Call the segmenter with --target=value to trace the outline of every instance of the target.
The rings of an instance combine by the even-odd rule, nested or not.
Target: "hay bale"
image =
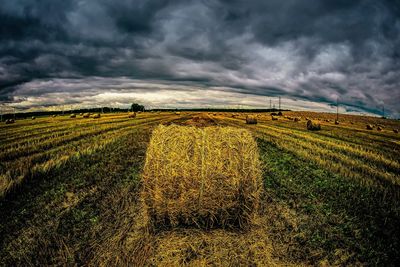
[[[272,120],[277,121],[279,119],[277,117],[273,116],[272,115]]]
[[[382,131],[384,129],[380,126],[378,126],[377,129],[378,131]]]
[[[273,112],[269,114],[272,116],[277,116],[277,113]]]
[[[335,122],[335,125],[339,125],[339,121],[337,119]]]
[[[101,117],[102,116],[98,113],[94,115],[93,118],[96,119]]]
[[[251,116],[246,116],[246,124],[257,124],[257,119],[255,117]]]
[[[297,117],[295,117],[294,120],[294,122],[298,122],[302,120],[301,119]]]
[[[37,118],[34,116],[33,115],[31,119],[34,120]]]
[[[280,110],[277,115],[278,116],[283,116],[283,114]]]
[[[393,129],[393,132],[397,134],[399,131],[397,129]]]
[[[54,118],[57,117],[56,113],[55,115],[51,116]]]
[[[175,115],[180,115],[182,113],[178,112],[175,112]]]
[[[128,116],[128,118],[135,118],[136,117],[136,113],[134,111],[132,114],[131,112]]]
[[[83,116],[83,113],[78,114],[81,116]]]
[[[70,117],[71,118],[76,118],[76,115],[75,114],[71,114]]]
[[[160,125],[153,132],[147,151],[142,180],[143,184],[142,198],[145,209],[151,225],[158,229],[182,226],[191,226],[204,229],[219,228],[247,228],[251,223],[259,204],[259,199],[262,188],[262,180],[257,145],[250,132],[244,129],[229,127],[209,127],[203,128],[179,126],[175,125],[167,126]]]
[[[307,123],[307,129],[313,131],[321,130],[321,126],[320,123],[316,122],[317,121],[308,120]]]
[[[90,114],[89,113],[85,113],[81,116],[84,118],[89,118],[90,116]]]
[[[366,127],[367,130],[373,130],[373,125],[369,124],[367,124]]]
[[[5,122],[5,124],[10,124],[15,123],[15,120],[13,119],[7,119]]]

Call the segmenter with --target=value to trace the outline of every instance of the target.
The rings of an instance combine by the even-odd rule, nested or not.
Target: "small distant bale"
[[[31,119],[34,120],[37,118],[34,116],[33,115]]]
[[[251,116],[247,116],[246,119],[246,124],[257,124],[257,119],[255,117]]]
[[[397,134],[399,131],[397,129],[393,129],[393,132]]]
[[[90,114],[89,113],[85,113],[81,116],[84,118],[89,118],[90,116]]]
[[[10,124],[15,123],[15,120],[13,119],[7,119],[5,122],[5,124]]]
[[[101,117],[102,116],[98,113],[94,115],[93,118],[96,119]]]
[[[310,120],[307,116],[305,119],[306,121]]]
[[[278,117],[272,116],[272,120],[275,121],[277,121],[279,119],[277,118]]]
[[[277,116],[283,116],[283,114],[280,110],[277,114]]]
[[[335,125],[339,125],[340,124],[338,120],[336,120],[335,123]]]
[[[75,114],[71,114],[70,117],[71,118],[76,118],[76,115]]]
[[[136,113],[134,111],[132,114],[131,112],[128,116],[128,118],[135,118],[136,117]]]
[[[54,118],[58,116],[56,115],[55,113],[52,117]]]
[[[302,120],[301,119],[297,117],[295,117],[294,120],[294,122],[298,122]]]
[[[274,112],[273,112],[269,115],[273,116],[277,116],[278,114]]]
[[[175,112],[175,115],[180,115],[182,113],[178,112]]]
[[[374,127],[372,126],[374,125],[368,124],[366,126],[367,131],[368,130],[373,130]]]
[[[352,121],[349,123],[353,125],[355,123]]]
[[[330,122],[330,120],[328,119],[324,120],[327,122]]]
[[[317,121],[308,120],[307,123],[307,129],[311,131],[314,131],[321,130],[321,126],[320,123],[316,122]]]
[[[83,113],[78,114],[81,116],[83,116]]]
[[[382,131],[384,129],[380,126],[378,126],[377,129],[378,131]]]

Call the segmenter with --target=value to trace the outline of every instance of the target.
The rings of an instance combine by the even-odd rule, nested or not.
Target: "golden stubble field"
[[[396,265],[400,260],[398,253],[400,246],[400,189],[400,146],[400,121],[340,114],[339,123],[335,123],[336,115],[308,112],[286,112],[281,116],[272,116],[268,113],[248,113],[144,112],[135,117],[125,113],[101,114],[100,118],[77,116],[40,117],[33,120],[19,120],[12,124],[0,124],[0,265],[89,265],[112,266],[155,265],[165,266],[184,265],[198,266],[211,265],[223,266],[276,265]],[[321,124],[321,131],[308,131],[306,125],[307,118]],[[257,119],[257,124],[245,124],[247,115]],[[155,128],[160,132],[157,139],[151,138]],[[154,157],[151,161],[147,149]]]

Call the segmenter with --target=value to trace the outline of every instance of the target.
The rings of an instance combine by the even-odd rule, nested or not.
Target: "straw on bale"
[[[317,121],[308,120],[307,123],[307,129],[312,131],[321,130],[321,126],[320,123],[316,122]]]
[[[366,129],[369,130],[373,130],[373,125],[369,124],[367,124]]]
[[[246,116],[246,124],[257,124],[257,119],[255,117],[251,116]]]
[[[207,229],[216,228],[246,228],[251,225],[251,221],[257,210],[262,186],[259,156],[256,143],[248,130],[229,127],[212,127],[200,128],[174,125],[166,126],[161,125],[154,130],[147,152],[143,175],[143,186],[142,197],[144,205],[152,226],[159,229],[181,226],[190,226]]]
[[[71,118],[76,118],[76,115],[75,114],[71,114],[70,117]]]
[[[96,119],[101,117],[102,116],[98,113],[94,115],[94,116],[92,117]]]

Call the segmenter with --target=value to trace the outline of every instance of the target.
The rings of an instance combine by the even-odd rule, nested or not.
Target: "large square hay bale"
[[[250,223],[257,210],[262,184],[259,156],[256,142],[248,130],[229,127],[210,127],[202,128],[178,126],[174,125],[168,126],[161,125],[154,130],[147,152],[145,165],[143,173],[143,195],[144,205],[152,225],[157,228],[167,228],[179,226],[192,226],[202,228],[246,228]]]

